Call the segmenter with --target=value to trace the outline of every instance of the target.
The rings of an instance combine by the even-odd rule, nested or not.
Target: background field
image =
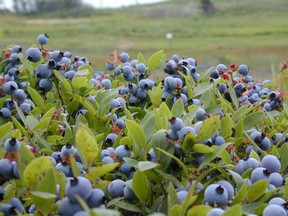
[[[271,78],[271,63],[278,67],[280,62],[288,59],[288,0],[244,0],[240,1],[234,0],[212,0],[216,9],[216,14],[208,17],[203,14],[200,8],[199,0],[171,0],[166,3],[117,9],[95,10],[91,16],[79,18],[69,18],[63,19],[54,17],[62,14],[45,14],[41,17],[17,17],[11,14],[4,13],[0,14],[2,37],[0,41],[0,47],[3,48],[10,44],[19,44],[25,49],[35,43],[37,35],[44,32],[50,34],[50,40],[46,48],[50,50],[58,49],[64,51],[69,50],[74,55],[87,56],[96,70],[104,69],[105,61],[113,50],[129,52],[132,58],[137,58],[137,53],[141,51],[146,58],[160,49],[164,49],[168,59],[174,52],[182,57],[193,57],[198,60],[200,71],[218,63],[230,64],[234,63],[238,64],[247,63],[254,78]],[[173,33],[174,37],[172,41],[168,41],[164,36],[169,32]]]

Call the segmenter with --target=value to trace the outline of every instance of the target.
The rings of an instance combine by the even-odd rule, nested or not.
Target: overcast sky
[[[101,6],[104,7],[120,7],[125,6],[134,5],[138,2],[140,4],[144,4],[158,2],[163,1],[165,0],[83,0],[83,2],[88,3],[94,6],[100,8]],[[12,0],[4,0],[5,6],[11,9],[12,7]]]

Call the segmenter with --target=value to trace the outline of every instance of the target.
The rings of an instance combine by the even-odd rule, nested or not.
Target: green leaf
[[[268,204],[261,202],[252,202],[254,203],[247,204],[242,207],[242,213],[245,215],[250,215],[256,211],[254,210],[262,206],[266,206]]]
[[[239,189],[234,198],[232,204],[233,205],[240,203],[243,201],[247,193],[248,185],[248,180],[245,181],[245,182],[240,189]]]
[[[8,122],[0,126],[0,138],[2,138],[5,134],[6,136],[7,132],[12,130],[13,129],[13,125],[12,122]]]
[[[165,116],[167,119],[168,120],[172,118],[173,116],[173,115],[169,109],[166,103],[164,102],[162,102],[158,110],[160,113],[160,115]]]
[[[79,89],[83,87],[86,87],[88,83],[88,81],[87,77],[74,77],[72,80],[72,84],[73,88]]]
[[[56,196],[55,194],[46,192],[38,191],[33,191],[32,193],[31,191],[30,197],[32,201],[35,206],[42,214],[47,215],[48,215],[50,211],[51,211],[53,207],[55,202]]]
[[[33,186],[37,185],[37,183],[44,173],[45,175],[46,173],[53,165],[52,161],[50,157],[41,156],[32,160],[26,167],[23,174],[23,179],[26,186],[26,187],[30,188]]]
[[[28,60],[25,59],[23,55],[19,54],[17,54],[18,57],[22,64],[26,70],[27,75],[29,83],[32,88],[34,88],[36,83],[36,79],[33,75],[34,70],[32,66],[28,61]]]
[[[243,179],[238,173],[231,170],[228,170],[230,174],[231,174],[233,179],[234,179],[234,181],[236,184],[236,188],[239,189],[241,188],[244,183],[244,180]]]
[[[89,211],[93,213],[92,214],[91,216],[121,216],[120,212],[116,210],[107,209],[99,208],[94,208]],[[135,209],[137,208],[133,208],[133,210]],[[138,209],[137,210],[138,212]],[[141,210],[140,211],[141,213]]]
[[[128,131],[128,137],[129,137],[133,140],[134,146],[134,152],[135,150],[140,158],[144,158],[147,151],[146,141],[146,137],[144,131],[142,127],[134,121],[130,120],[126,120],[126,127]]]
[[[190,132],[185,135],[183,143],[181,147],[182,149],[185,153],[193,149],[194,150],[193,148],[196,143],[197,143],[197,139],[195,134]]]
[[[239,102],[235,92],[232,86],[229,86],[229,92],[233,103],[236,109],[240,108],[239,107]]]
[[[115,163],[111,164],[103,164],[102,166],[98,166],[89,170],[88,175],[87,173],[87,178],[91,181],[92,181],[107,174],[108,173],[109,173],[114,170],[119,166],[119,163]]]
[[[142,203],[144,203],[146,201],[149,190],[149,183],[147,178],[145,174],[139,170],[137,170],[134,175],[133,178],[132,184],[133,186],[133,190],[135,194]]]
[[[280,154],[281,167],[281,171],[283,171],[287,168],[288,164],[288,159],[287,155],[288,149],[288,143],[286,143],[282,145],[278,151]]]
[[[213,84],[209,83],[201,83],[203,84],[199,84],[194,90],[194,96],[196,97],[202,94],[208,90],[212,89]]]
[[[146,61],[142,53],[140,51],[138,54],[138,61],[139,63],[143,63],[146,64]]]
[[[252,113],[251,113],[246,116],[243,121],[244,125],[244,130],[247,130],[252,128],[263,119],[264,116],[264,112],[260,111]]]
[[[71,169],[72,167],[72,172],[74,177],[80,176],[82,175],[80,170],[76,163],[76,161],[74,157],[69,157],[70,163]]]
[[[230,208],[226,210],[225,211],[222,215],[223,216],[242,216],[242,207],[239,203],[238,205],[235,205]]]
[[[256,200],[264,194],[266,190],[268,185],[268,181],[264,179],[262,180],[260,180],[252,184],[250,188],[249,188],[247,192],[247,196],[248,202],[252,202]]]
[[[134,204],[132,204],[122,201],[123,198],[114,198],[116,199],[112,199],[107,205],[107,207],[113,206],[114,205],[122,209],[128,210],[129,211],[138,213],[142,213],[141,209]],[[103,214],[106,212],[103,212],[102,216],[106,216],[108,214]],[[97,209],[97,213],[98,215],[98,211]]]
[[[160,50],[156,52],[148,59],[147,68],[148,66],[148,72],[150,72],[146,75],[150,75],[152,71],[160,67],[160,66],[164,60],[165,54],[164,55],[164,50]]]
[[[35,158],[31,151],[23,144],[20,147],[18,157],[17,166],[19,175],[21,180],[24,181],[24,171],[29,163]]]
[[[221,118],[221,123],[220,127],[222,138],[223,136],[226,140],[226,138],[230,137],[233,131],[234,123],[230,115],[229,114],[225,114],[225,116]]]
[[[168,189],[168,202],[169,208],[170,210],[173,206],[178,204],[178,200],[177,193],[172,183],[170,183]]]
[[[71,85],[70,81],[69,81],[66,79],[59,81],[59,86],[61,90],[61,93],[62,97],[66,104],[68,104],[73,97],[73,89]]]
[[[140,161],[137,165],[138,169],[143,172],[147,170],[153,169],[159,166],[159,164],[157,163],[152,162],[148,161]]]
[[[154,113],[155,112],[149,112],[142,120],[140,125],[143,129],[146,136],[146,140],[150,140],[151,139],[156,128],[156,117]]]
[[[193,151],[196,153],[208,154],[214,151],[213,150],[213,149],[208,146],[204,144],[197,144],[193,145]]]
[[[184,172],[187,177],[189,176],[189,173],[187,168],[183,162],[178,158],[172,154],[163,150],[159,148],[157,148],[155,149],[161,152],[172,159],[174,159],[182,168]]]
[[[49,168],[45,175],[42,178],[38,183],[37,187],[37,191],[45,192],[53,194],[56,194],[57,190],[56,186],[57,182],[56,181],[56,177],[55,173],[56,171],[54,167],[50,167],[52,168]]]
[[[200,165],[198,169],[199,170],[203,169],[206,165],[207,165],[213,160],[217,157],[219,157],[222,151],[223,151],[232,143],[226,143],[216,147],[214,151],[209,154],[206,155],[204,160]]]
[[[91,65],[89,64],[85,64],[81,66],[78,70],[75,75],[76,77],[80,76],[84,76],[88,78],[89,81],[92,78],[93,74],[93,69]]]
[[[244,128],[244,122],[242,118],[237,122],[237,124],[235,126],[236,138],[238,138],[242,136]]]
[[[211,209],[212,208],[206,205],[197,205],[195,206],[190,209],[189,210],[187,214],[187,216],[206,216],[207,214]]]
[[[17,129],[18,128],[21,132],[21,134],[25,136],[25,137],[29,137],[27,130],[25,129],[24,128],[18,121],[14,116],[11,116],[11,118],[13,122],[13,123]]]
[[[29,93],[29,94],[31,97],[36,106],[41,110],[41,113],[45,113],[46,107],[45,109],[45,104],[44,100],[40,94],[34,89],[28,86],[27,85],[27,89]]]
[[[97,156],[99,152],[99,147],[95,138],[89,128],[83,124],[79,124],[78,128],[77,129],[75,137],[76,147],[79,155],[82,161],[84,167],[87,168],[89,167]]]
[[[221,123],[220,116],[221,115],[217,115],[211,118],[206,119],[201,126],[199,131],[198,134],[197,138],[199,142],[205,141],[206,140],[210,138],[217,132],[219,128]]]
[[[171,112],[173,116],[178,117],[180,118],[183,114],[184,110],[184,105],[182,99],[178,99],[173,105],[171,109]]]

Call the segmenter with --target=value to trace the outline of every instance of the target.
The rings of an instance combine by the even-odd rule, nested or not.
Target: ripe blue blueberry
[[[38,43],[42,46],[48,43],[49,36],[47,36],[49,35],[45,33],[43,34],[38,35],[37,39]]]
[[[21,144],[19,140],[15,138],[10,138],[4,142],[4,147],[6,152],[8,152],[19,151],[19,150],[21,146]]]
[[[79,177],[75,177],[71,179],[68,180],[65,187],[65,191],[67,198],[68,196],[69,201],[73,203],[77,203],[78,202],[76,196],[77,195],[81,197],[82,199],[87,200],[88,198],[92,193],[92,186],[89,180],[84,177],[80,176]]]
[[[210,210],[207,214],[207,216],[221,216],[224,212],[224,210],[220,208],[214,208]]]
[[[4,118],[5,119],[7,119],[11,117],[12,115],[12,113],[10,109],[6,107],[4,107],[0,109],[0,116]]]
[[[78,203],[74,203],[70,202],[70,200],[66,197],[64,197],[60,202],[60,204],[58,210],[58,215],[65,216],[69,216],[73,215],[82,210],[83,210],[83,207]]]
[[[250,179],[251,179],[252,183],[254,183],[260,180],[263,180],[264,179],[268,181],[269,175],[271,174],[269,170],[268,170],[263,167],[260,167],[256,168],[252,171]]]
[[[9,95],[13,95],[16,91],[18,88],[18,86],[16,82],[12,81],[9,81],[5,83],[2,87],[4,93]]]
[[[281,164],[279,160],[276,156],[272,155],[267,155],[263,157],[262,162],[262,166],[267,169],[272,173],[275,172],[279,172],[281,168]]]
[[[181,130],[184,126],[183,120],[177,117],[172,117],[170,120],[170,129],[171,129],[176,132]]]
[[[206,109],[200,108],[198,108],[196,112],[195,119],[198,121],[202,121],[206,119],[207,114],[205,110]]]
[[[109,185],[108,188],[108,192],[112,198],[122,197],[124,194],[124,190],[125,186],[126,186],[124,181],[119,179],[115,179],[117,180],[113,180]]]
[[[124,188],[124,197],[128,200],[132,200],[130,201],[137,200],[137,197],[132,189],[131,189],[126,185]]]
[[[225,188],[227,190],[228,196],[228,200],[232,200],[234,196],[235,191],[234,188],[231,183],[225,180],[221,180],[216,183],[217,184],[218,184]]]
[[[271,204],[269,205],[265,208],[263,212],[263,216],[287,216],[287,213],[285,209],[281,206],[273,204]]]
[[[39,82],[39,86],[40,90],[44,92],[48,92],[52,90],[53,86],[53,84],[51,80],[49,79],[41,79]]]
[[[247,65],[245,64],[241,64],[240,66],[239,64],[238,71],[241,75],[245,76],[249,73],[249,69]]]
[[[185,190],[180,190],[182,191],[178,191],[177,194],[178,204],[181,204],[186,198],[188,194],[189,193]]]
[[[130,57],[128,53],[124,52],[122,52],[119,57],[119,60],[123,63],[128,62],[130,59]]]
[[[26,53],[27,59],[32,62],[37,62],[41,60],[42,56],[42,54],[38,48],[34,48],[32,47],[30,48],[26,51]]]
[[[117,159],[120,160],[121,160],[125,157],[130,157],[131,153],[127,145],[122,145],[118,146],[115,150],[116,156],[117,154]]]
[[[86,202],[90,208],[97,208],[101,206],[103,203],[104,205],[105,199],[105,194],[103,190],[96,188],[94,189],[93,189],[91,193]]]
[[[218,206],[222,206],[226,204],[228,200],[228,193],[226,189],[222,186],[218,184],[211,184],[205,189],[204,196],[205,199],[209,205],[214,206],[216,203]]]

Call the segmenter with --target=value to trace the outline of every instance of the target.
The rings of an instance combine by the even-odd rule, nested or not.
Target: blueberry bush
[[[58,50],[49,51],[48,47],[50,38],[47,34],[42,34],[37,37],[36,44],[24,51],[17,43],[2,50],[0,65],[0,186],[0,214],[5,215],[141,215],[200,215],[221,215],[225,216],[250,215],[287,215],[288,184],[286,182],[288,161],[287,157],[288,147],[287,120],[288,108],[286,98],[288,73],[286,62],[281,65],[281,71],[271,80],[255,81],[246,64],[228,66],[219,64],[202,72],[197,71],[197,61],[193,58],[181,58],[176,54],[167,59],[163,50],[154,53],[150,58],[146,59],[141,53],[134,59],[126,52],[117,53],[115,50],[108,58],[103,71],[94,71],[87,58]],[[163,79],[153,80],[154,73],[163,74]]]

